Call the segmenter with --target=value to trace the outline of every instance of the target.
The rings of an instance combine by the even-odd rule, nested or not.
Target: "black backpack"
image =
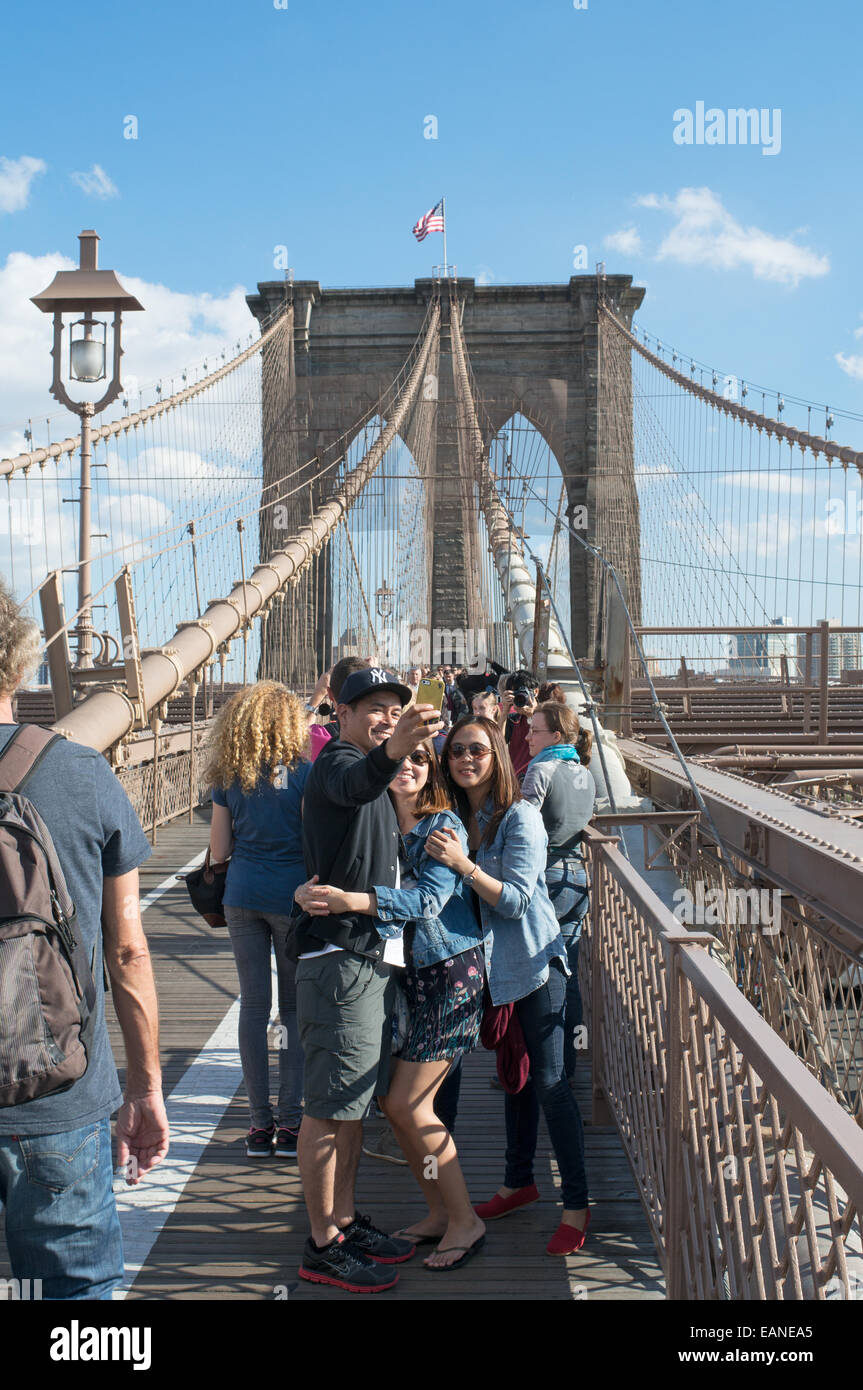
[[[96,993],[90,962],[75,919],[75,911],[48,828],[24,792],[26,781],[61,735],[32,725],[21,725],[0,754],[0,1107],[14,1106],[68,1089],[86,1072]]]

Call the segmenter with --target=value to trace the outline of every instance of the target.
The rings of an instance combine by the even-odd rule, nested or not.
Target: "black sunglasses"
[[[482,758],[494,752],[490,746],[473,743],[466,745],[459,743],[454,743],[450,746],[449,753],[450,757],[459,760],[468,753],[475,758]]]
[[[428,753],[417,750],[407,755],[407,760],[416,766],[422,766],[430,763],[431,759]]]

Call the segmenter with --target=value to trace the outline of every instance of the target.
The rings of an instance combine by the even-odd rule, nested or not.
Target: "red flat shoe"
[[[492,1220],[500,1218],[539,1200],[540,1196],[538,1189],[534,1183],[526,1187],[517,1190],[511,1195],[507,1197],[502,1197],[498,1194],[488,1201],[474,1206],[475,1213],[483,1220]]]
[[[589,1207],[583,1228],[578,1228],[562,1222],[546,1247],[546,1253],[553,1255],[567,1255],[577,1252],[584,1245],[591,1214]]]

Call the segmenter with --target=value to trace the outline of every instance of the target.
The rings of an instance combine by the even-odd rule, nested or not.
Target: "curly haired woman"
[[[303,1057],[296,1025],[295,965],[286,958],[285,943],[295,889],[305,879],[301,835],[302,796],[310,768],[306,712],[300,700],[282,684],[264,680],[237,693],[219,712],[211,738],[207,776],[214,789],[209,853],[214,863],[230,859],[224,894],[224,909],[240,983],[239,1049],[251,1115],[245,1150],[251,1159],[278,1155],[295,1159],[297,1135],[302,1116]],[[271,1004],[271,949],[275,949],[282,1042],[279,1051],[278,1129],[275,1123],[270,1097],[267,1029]]]

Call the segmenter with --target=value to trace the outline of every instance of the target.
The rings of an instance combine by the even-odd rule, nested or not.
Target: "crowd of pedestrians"
[[[300,1269],[302,1278],[355,1291],[380,1291],[396,1283],[398,1265],[427,1244],[426,1266],[432,1273],[457,1269],[472,1259],[486,1241],[486,1225],[539,1199],[533,1171],[540,1111],[544,1114],[561,1176],[563,1213],[546,1247],[550,1254],[570,1254],[582,1246],[590,1219],[581,1117],[571,1084],[582,1024],[576,958],[588,892],[580,839],[593,810],[594,784],[588,769],[590,742],[558,686],[540,688],[529,672],[490,671],[480,676],[439,668],[442,706],[416,700],[428,671],[416,666],[400,677],[357,657],[335,667],[326,684],[328,724],[282,767],[275,757],[275,730],[259,732],[260,775],[280,782],[294,847],[301,840],[304,881],[291,884],[294,903],[283,952],[295,962],[296,1021],[303,1057],[303,1117],[296,1146],[311,1229]],[[488,1199],[474,1203],[468,1193],[454,1141],[462,1058],[479,1045],[483,1023],[500,1051],[507,1139],[502,1184]],[[410,1166],[428,1211],[399,1232],[384,1232],[355,1207],[355,1179],[363,1147],[361,1126],[373,1106],[387,1118],[390,1151],[375,1145],[369,1150]],[[250,1112],[249,1152],[291,1152],[297,1114],[290,1086],[276,1118],[258,1098],[257,1071],[248,1084]],[[213,743],[238,742],[219,733],[232,727],[261,686],[239,693],[219,716]],[[259,1049],[266,1047],[263,997],[255,1019]],[[275,818],[262,813],[262,851],[270,842]],[[213,838],[214,859],[231,846]],[[314,720],[321,684],[305,714]],[[293,1037],[293,1015],[287,1022],[288,1051]]]
[[[471,672],[413,667],[402,678],[370,660],[349,656],[322,677],[308,703],[274,680],[238,690],[220,709],[209,739],[207,776],[213,791],[209,862],[226,866],[223,908],[240,985],[239,1047],[249,1111],[248,1159],[297,1159],[310,1226],[299,1276],[355,1292],[381,1292],[397,1283],[397,1267],[423,1245],[427,1270],[444,1275],[470,1262],[487,1240],[487,1224],[539,1200],[533,1169],[540,1112],[544,1114],[561,1179],[563,1214],[545,1249],[561,1256],[582,1248],[590,1219],[581,1117],[571,1084],[583,1029],[577,971],[579,942],[589,895],[580,840],[594,808],[589,739],[558,686],[540,686],[528,671]],[[0,1107],[0,1201],[14,1274],[42,1279],[46,1298],[109,1298],[122,1279],[122,1251],[113,1188],[109,1116],[117,1110],[118,1158],[134,1183],[165,1156],[168,1139],[159,1068],[155,987],[138,905],[137,869],[151,851],[126,795],[101,754],[14,723],[12,699],[35,665],[39,634],[0,583],[0,790],[26,797],[61,865],[59,902],[68,891],[93,972],[86,984],[86,1070],[52,1091]],[[500,1187],[481,1201],[469,1195],[454,1140],[463,1058],[482,1043],[496,1047],[507,1129]],[[411,1167],[424,1209],[400,1231],[387,1233],[355,1205],[356,1176],[363,1149],[363,1122],[373,1109],[386,1119],[391,1158]],[[126,1050],[126,1087],[121,1097],[107,1034],[102,977],[107,971]],[[268,1045],[275,956],[280,1040],[275,1087]],[[6,1059],[0,1046],[0,1101]]]

